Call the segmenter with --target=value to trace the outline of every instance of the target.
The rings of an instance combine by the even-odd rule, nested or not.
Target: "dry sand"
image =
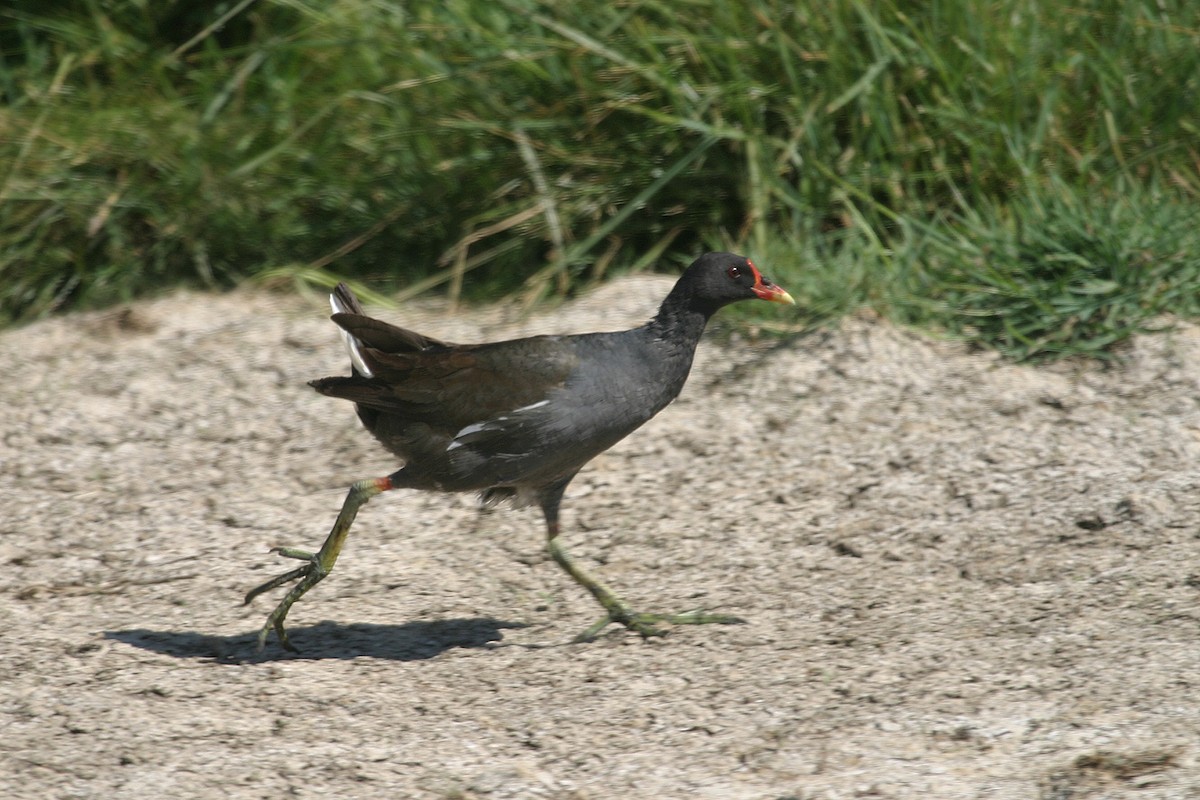
[[[312,393],[305,380],[347,371],[343,353],[321,301],[240,290],[230,295],[178,294],[118,311],[66,316],[0,334],[3,416],[0,450],[0,621],[0,794],[8,798],[728,798],[750,800],[865,798],[975,798],[1064,800],[1200,798],[1200,327],[1138,338],[1117,363],[1025,368],[857,316],[832,331],[778,346],[716,338],[705,342],[684,395],[652,422],[586,468],[567,493],[564,539],[576,557],[642,610],[675,611],[700,606],[744,616],[747,625],[682,628],[654,641],[612,629],[592,644],[565,643],[597,617],[594,602],[543,555],[543,524],[536,509],[479,512],[472,498],[394,492],[365,507],[335,572],[292,610],[290,633],[303,653],[255,652],[254,636],[279,593],[241,607],[243,592],[289,566],[267,548],[319,546],[352,480],[386,474],[398,466],[358,425],[350,405]],[[502,307],[454,315],[432,304],[380,315],[449,340],[469,341],[535,331],[612,329],[647,318],[671,282],[643,277],[616,282],[581,301],[525,321]]]

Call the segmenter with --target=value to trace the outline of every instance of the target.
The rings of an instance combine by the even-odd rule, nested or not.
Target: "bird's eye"
[[[727,271],[728,276],[732,279],[738,279],[741,275],[741,271],[739,267],[735,266],[730,266]]]

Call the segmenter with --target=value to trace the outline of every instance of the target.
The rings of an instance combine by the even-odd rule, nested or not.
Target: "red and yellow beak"
[[[751,289],[758,298],[768,301],[789,304],[795,304],[794,300],[790,294],[781,287],[773,283],[761,274],[752,262],[747,261],[755,276],[755,283]]]

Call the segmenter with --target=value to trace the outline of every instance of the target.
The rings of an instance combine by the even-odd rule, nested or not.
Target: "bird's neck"
[[[655,337],[693,348],[699,341],[713,310],[704,309],[681,298],[674,302],[678,298],[668,297],[654,318],[647,323],[646,328]]]

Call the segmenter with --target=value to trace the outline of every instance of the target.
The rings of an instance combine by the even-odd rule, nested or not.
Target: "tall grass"
[[[0,13],[0,315],[14,320],[62,307],[109,302],[179,281],[221,286],[263,272],[328,282],[349,274],[382,286],[433,288],[480,297],[510,291],[566,291],[615,269],[681,263],[701,249],[724,247],[770,257],[819,309],[869,302],[912,322],[938,325],[1027,356],[1105,349],[1101,339],[1163,310],[1196,313],[1183,284],[1200,281],[1192,214],[1200,184],[1200,8],[1181,0],[1047,4],[1026,0],[940,2],[652,0],[620,2],[269,0],[204,7],[74,0],[56,4],[21,2]],[[1104,310],[1114,296],[1130,297],[1131,318]],[[1089,322],[1104,318],[1103,336],[1086,340]],[[1171,265],[1162,281],[1145,277],[1153,266]]]

